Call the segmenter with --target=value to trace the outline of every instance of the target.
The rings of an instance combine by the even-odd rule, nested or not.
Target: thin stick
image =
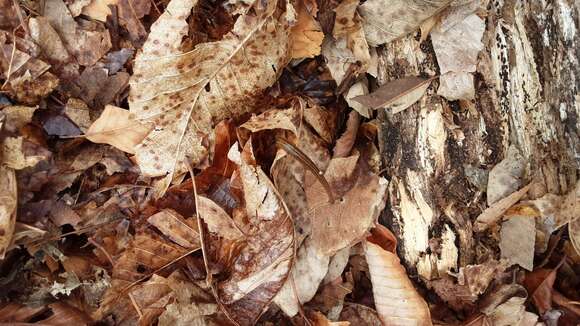
[[[7,73],[7,77],[5,81],[0,89],[4,89],[5,87],[8,83],[10,79],[12,72],[12,68],[15,55],[16,47],[15,34],[15,30],[13,30],[13,46],[11,56]]]

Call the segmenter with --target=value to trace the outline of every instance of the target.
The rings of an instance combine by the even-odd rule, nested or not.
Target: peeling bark
[[[565,194],[577,183],[580,166],[580,140],[578,133],[580,122],[580,18],[580,2],[573,0],[494,0],[489,2],[483,41],[485,48],[480,52],[478,68],[475,74],[476,97],[474,102],[447,101],[436,95],[437,83],[433,84],[422,99],[405,111],[394,114],[383,112],[379,115],[381,125],[380,146],[387,177],[391,180],[387,207],[381,221],[392,227],[400,240],[399,253],[406,266],[424,279],[432,279],[470,264],[480,263],[497,256],[497,252],[488,246],[485,234],[473,232],[473,221],[487,206],[483,188],[472,182],[471,171],[478,168],[484,174],[505,157],[510,143],[518,148],[527,163],[524,185],[535,180],[546,186],[534,186],[528,195],[534,199],[546,193]],[[411,35],[386,45],[379,50],[379,66],[378,85],[407,76],[431,76],[439,73],[435,56],[429,39],[420,45],[418,35]]]

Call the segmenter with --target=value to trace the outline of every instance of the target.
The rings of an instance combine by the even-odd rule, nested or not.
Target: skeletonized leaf
[[[507,258],[511,263],[520,265],[522,267],[530,271],[533,269],[533,263],[535,243],[535,236],[536,232],[535,225],[535,220],[533,217],[521,216],[511,216],[508,220],[502,223],[501,236],[499,245],[502,258]]]
[[[405,78],[392,81],[382,86],[371,94],[354,97],[353,100],[374,109],[385,108],[390,108],[393,113],[401,112],[419,100],[425,93],[431,82],[432,78],[428,79],[417,77],[407,77]]]
[[[430,313],[427,304],[424,300],[417,292],[408,277],[396,254],[390,252],[371,242],[367,242],[365,248],[365,255],[369,268],[376,308],[380,318],[385,325],[431,325]]]
[[[11,242],[14,230],[16,218],[17,196],[17,189],[16,176],[13,169],[0,165],[0,260],[3,259],[7,249]]]
[[[88,129],[86,133],[86,138],[92,142],[109,144],[125,152],[135,154],[135,146],[141,142],[149,132],[151,128],[145,124],[134,123],[133,116],[129,111],[112,105],[107,105],[101,115]]]
[[[197,229],[197,222],[192,219],[186,219],[174,210],[170,209],[165,209],[147,218],[148,222],[154,226],[174,242],[187,249],[192,249],[200,246],[199,241],[199,237]]]
[[[136,159],[145,176],[167,176],[161,188],[166,188],[176,171],[180,173],[186,170],[183,160],[187,157],[194,165],[202,161],[207,155],[207,139],[211,137],[213,125],[225,118],[237,117],[253,109],[253,99],[267,87],[273,84],[287,61],[289,24],[284,13],[277,9],[277,1],[256,2],[252,9],[238,19],[231,32],[225,35],[221,41],[199,44],[191,51],[183,53],[180,49],[182,41],[187,32],[187,18],[197,1],[191,0],[172,0],[165,11],[151,27],[151,31],[142,51],[135,60],[129,102],[130,110],[139,120],[153,123],[154,128],[136,149]]]
[[[452,0],[369,0],[360,6],[359,10],[363,20],[363,25],[366,37],[368,42],[371,46],[375,46],[392,41],[413,31],[419,27],[423,21],[427,19],[446,7]]]

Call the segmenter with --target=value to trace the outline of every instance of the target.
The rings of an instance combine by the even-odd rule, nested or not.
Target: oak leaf
[[[187,31],[186,19],[197,2],[192,0],[172,0],[165,11],[151,27],[151,31],[141,53],[135,58],[129,101],[130,110],[139,121],[152,123],[154,128],[136,149],[136,160],[145,176],[167,176],[158,192],[164,192],[175,173],[179,174],[186,171],[184,161],[186,156],[195,166],[208,156],[207,150],[213,126],[223,119],[230,117],[234,118],[253,110],[252,104],[255,96],[274,83],[288,59],[289,40],[288,35],[289,23],[284,14],[277,9],[277,1],[256,2],[246,14],[239,17],[231,32],[225,35],[221,41],[198,44],[192,51],[184,52],[179,48]]]

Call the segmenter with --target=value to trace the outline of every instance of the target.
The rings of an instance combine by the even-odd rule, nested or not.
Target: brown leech
[[[323,173],[309,157],[303,152],[293,144],[289,142],[283,138],[277,138],[276,143],[278,147],[282,149],[287,153],[296,159],[311,172],[315,175],[318,180],[323,186],[329,198],[329,203],[334,204],[334,197],[329,184],[325,178]]]

